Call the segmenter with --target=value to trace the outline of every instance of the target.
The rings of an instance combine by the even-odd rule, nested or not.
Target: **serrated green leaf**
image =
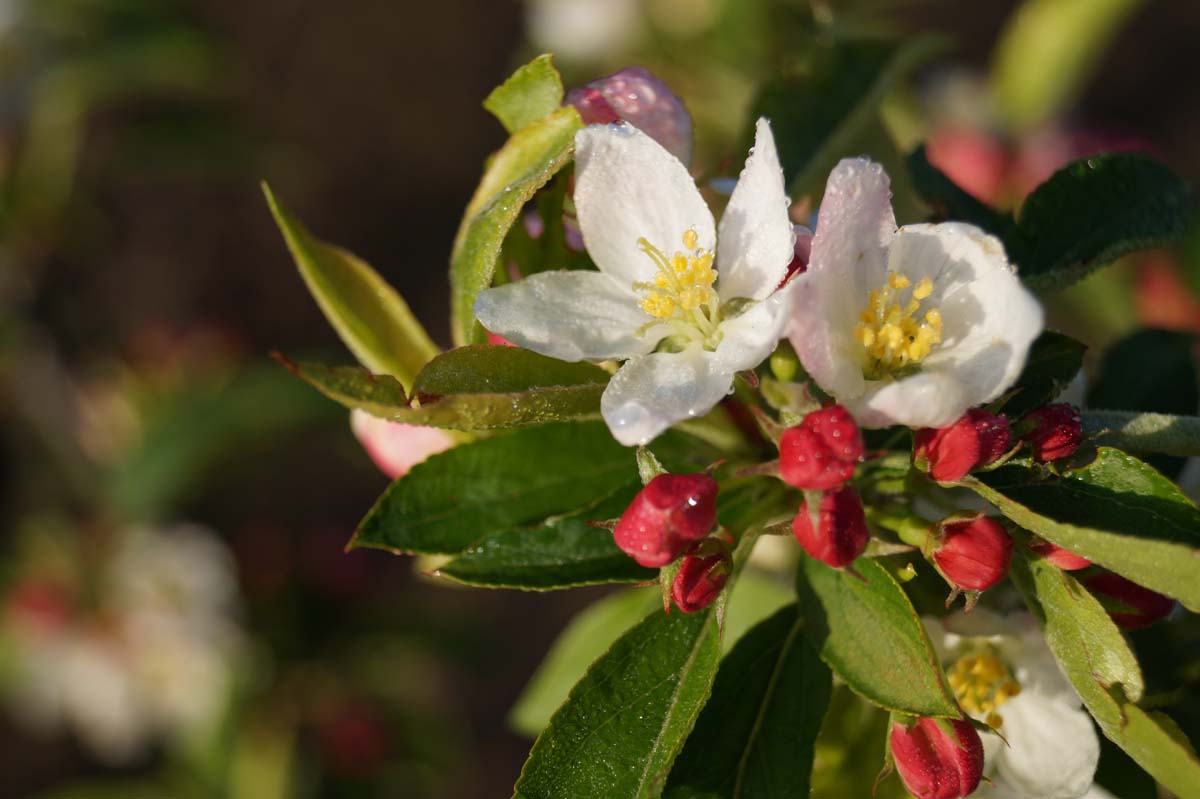
[[[1050,402],[1068,386],[1081,369],[1086,346],[1067,335],[1052,331],[1045,331],[1033,342],[1024,369],[1012,389],[1018,392],[1004,406],[1003,411],[1011,417],[1015,418]]]
[[[542,387],[589,385],[606,385],[610,377],[609,373],[594,364],[584,362],[572,363],[552,358],[517,347],[482,345],[471,345],[451,350],[430,361],[414,380],[411,393],[423,401],[442,396],[460,394],[515,394]]]
[[[798,571],[797,582],[807,633],[819,649],[823,660],[859,695],[885,709],[925,716],[959,717],[958,707],[947,685],[935,653],[917,613],[898,582],[879,564],[870,558],[860,558],[852,564],[856,574],[831,568],[807,556]]]
[[[1013,233],[1016,224],[1012,216],[995,210],[959,187],[938,169],[929,163],[925,146],[921,145],[906,157],[906,163],[914,188],[933,210],[935,219],[939,221],[963,221],[977,226],[1003,240]]]
[[[535,427],[461,445],[430,458],[390,485],[357,529],[352,545],[428,554],[457,554],[490,535],[525,524],[538,524],[550,516],[584,509],[638,480],[633,452],[616,442],[603,424],[589,422]]]
[[[358,361],[371,372],[393,376],[404,385],[409,385],[416,373],[440,351],[399,294],[365,262],[348,252],[315,239],[278,201],[267,184],[263,183],[262,187],[269,206],[305,283],[329,322]]]
[[[1012,576],[1043,628],[1047,643],[1074,687],[1106,736],[1119,746],[1161,783],[1183,799],[1200,798],[1200,763],[1186,745],[1177,740],[1172,732],[1134,704],[1143,692],[1142,678],[1137,662],[1121,634],[1097,600],[1072,577],[1045,561],[1025,562],[1018,558],[1013,564]]]
[[[517,69],[505,82],[492,91],[482,105],[498,119],[509,133],[514,133],[551,113],[562,105],[564,90],[560,74],[553,64],[553,55],[543,54]]]
[[[492,158],[467,208],[455,239],[450,268],[452,333],[456,344],[482,342],[484,335],[474,316],[474,305],[478,293],[491,285],[499,252],[506,236],[525,203],[573,157],[574,135],[583,125],[575,108],[565,106],[515,132],[503,147]]]
[[[1200,511],[1177,486],[1140,460],[1114,449],[1100,446],[1094,460],[1078,468],[1064,470],[1061,476],[1047,475],[1025,463],[1011,463],[999,469],[968,478],[963,482],[1017,524],[1048,540],[1151,589],[1179,599],[1189,608],[1200,609]]]
[[[713,605],[706,610],[691,614],[654,612],[620,639],[588,671],[536,741],[515,788],[514,799],[561,799],[565,797],[605,797],[609,799],[643,799],[660,795],[673,760],[686,739],[710,691],[721,654],[720,631]]]
[[[784,608],[749,631],[722,662],[710,697],[672,770],[664,796],[668,799],[753,799],[757,797],[808,796],[814,749],[831,693],[831,673],[809,643],[800,635],[802,623],[795,604]]]

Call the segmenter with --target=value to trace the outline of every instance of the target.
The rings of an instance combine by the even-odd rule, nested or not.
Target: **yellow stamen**
[[[637,282],[633,289],[647,292],[640,302],[640,307],[653,318],[674,323],[681,333],[696,338],[708,338],[717,331],[718,298],[713,288],[717,275],[713,268],[714,254],[698,248],[698,233],[690,228],[681,236],[685,251],[677,251],[669,257],[644,238],[638,240],[638,246],[655,264],[658,270],[652,283]]]
[[[947,672],[947,680],[962,709],[975,716],[982,716],[990,727],[997,730],[1003,723],[1003,717],[996,711],[1009,699],[1020,694],[1020,686],[1013,678],[1008,668],[992,647],[986,647],[973,654],[967,655],[955,662]]]
[[[871,379],[880,379],[894,372],[920,363],[942,339],[942,318],[937,308],[930,308],[920,315],[922,301],[930,297],[933,291],[933,282],[925,276],[914,286],[907,276],[899,272],[889,272],[883,287],[869,291],[867,304],[858,317],[859,321],[854,330],[854,337],[864,348],[864,374]],[[906,289],[911,289],[906,300],[902,295]]]

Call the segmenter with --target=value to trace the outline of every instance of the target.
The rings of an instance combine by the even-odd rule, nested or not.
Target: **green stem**
[[[1084,433],[1094,436],[1096,443],[1135,453],[1158,453],[1185,457],[1200,456],[1200,418],[1193,416],[1181,416],[1153,413],[1089,410],[1083,414]]]

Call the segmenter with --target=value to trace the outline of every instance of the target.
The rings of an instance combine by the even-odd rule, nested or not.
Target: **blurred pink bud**
[[[692,120],[681,100],[665,84],[646,69],[637,66],[624,69],[610,76],[592,81],[584,87],[572,89],[567,95],[566,102],[578,110],[585,124],[606,124],[623,120],[645,132],[685,164],[691,162],[693,143]]]
[[[1057,403],[1036,409],[1025,416],[1022,420],[1021,426],[1027,429],[1020,437],[1032,445],[1034,459],[1040,462],[1047,462],[1060,459],[1071,455],[1079,445],[1082,435],[1082,422],[1079,410],[1068,403]]]
[[[355,408],[351,413],[351,428],[371,459],[388,477],[395,479],[404,475],[414,466],[435,454],[448,450],[455,445],[455,440],[446,432],[436,428],[390,422]]]
[[[1146,627],[1167,617],[1175,607],[1172,599],[1111,572],[1099,572],[1083,577],[1082,582],[1101,602],[1114,622],[1123,629],[1135,630]]]
[[[806,490],[829,490],[844,484],[852,477],[856,465],[864,454],[864,445],[858,426],[843,406],[835,405],[808,413],[801,423],[784,431],[780,440],[780,470],[782,478],[794,487]]]
[[[705,537],[714,525],[716,518],[715,504],[718,488],[716,481],[707,474],[668,474],[657,475],[638,493],[622,515],[614,531],[614,539],[618,547],[641,565],[652,568],[664,566],[672,562],[695,541]]]
[[[984,749],[978,734],[968,721],[960,719],[938,719],[923,716],[910,726],[895,722],[890,733],[891,752],[897,770],[906,788],[918,799],[957,799],[968,796],[979,786],[984,764]]]
[[[959,127],[950,127],[935,131],[928,140],[926,152],[929,162],[959,186],[978,199],[991,205],[996,205],[1005,199],[1010,167],[1008,150],[997,137],[987,132]]]

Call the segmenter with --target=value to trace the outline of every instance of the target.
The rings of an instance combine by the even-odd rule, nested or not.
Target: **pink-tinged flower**
[[[1045,540],[1037,540],[1029,544],[1029,549],[1048,560],[1060,569],[1066,571],[1073,571],[1082,569],[1092,565],[1091,561],[1070,551]]]
[[[970,225],[959,223],[910,225],[897,229],[890,201],[890,181],[881,166],[862,158],[844,160],[831,172],[820,209],[808,269],[797,286],[790,339],[808,374],[866,429],[898,425],[939,428],[951,424],[969,409],[997,399],[1014,383],[1024,366],[1030,346],[1043,327],[1042,306],[1020,282],[999,240]]]
[[[914,460],[926,469],[937,482],[957,482],[973,469],[992,463],[1011,447],[1011,434],[1007,418],[973,408],[952,425],[938,429],[924,428],[914,433]]]
[[[793,521],[793,531],[799,543],[810,556],[834,568],[841,568],[851,563],[865,550],[869,537],[861,501],[852,488],[844,486],[836,490],[825,492],[820,502],[818,516],[818,528],[814,530],[807,503],[803,503]]]
[[[918,799],[957,799],[968,796],[979,786],[984,766],[984,751],[979,735],[968,721],[960,719],[940,719],[921,717],[909,726],[897,722],[893,725],[890,736],[891,753],[897,770],[907,789]]]
[[[661,474],[650,481],[635,497],[621,517],[614,531],[614,539],[618,547],[641,565],[653,568],[664,566],[672,562],[696,541],[706,536],[715,524],[718,486],[711,476],[702,474]]]
[[[852,477],[856,465],[863,455],[864,447],[860,431],[848,412],[840,404],[808,413],[801,423],[784,431],[780,440],[780,472],[785,482],[804,490],[829,490],[844,484]]]
[[[666,84],[646,69],[634,65],[612,75],[592,81],[583,87],[573,89],[566,95],[566,103],[575,106],[585,124],[606,124],[624,121],[643,131],[686,165],[691,162],[693,143],[693,128],[691,118],[681,99],[672,92]]]
[[[927,140],[926,151],[929,162],[959,186],[978,199],[990,205],[1001,205],[1009,191],[1010,156],[1007,148],[999,138],[985,131],[964,127],[946,127],[935,131]]]
[[[393,479],[403,476],[414,466],[435,454],[448,450],[456,444],[451,435],[440,429],[429,427],[391,422],[371,415],[361,410],[356,409],[351,412],[351,429],[372,460],[384,474]]]
[[[1073,406],[1065,403],[1058,403],[1036,409],[1025,416],[1022,420],[1021,426],[1028,429],[1020,437],[1032,446],[1034,459],[1041,462],[1048,462],[1069,456],[1077,449],[1082,437],[1082,422],[1079,410]]]
[[[676,606],[685,613],[693,613],[706,607],[717,597],[729,578],[732,570],[732,562],[728,546],[714,539],[707,539],[698,545],[694,552],[684,557],[680,569],[672,583],[671,594]],[[711,548],[704,545],[710,540],[716,543]],[[709,555],[703,552],[707,547],[713,550]]]
[[[981,515],[974,518],[944,522],[939,525],[937,541],[933,554],[935,564],[948,581],[960,590],[982,591],[999,582],[1007,573],[1012,558],[1013,542],[1001,523],[990,517]]]
[[[1123,629],[1135,630],[1149,626],[1165,618],[1172,612],[1175,604],[1173,600],[1114,573],[1100,572],[1083,577],[1082,582],[1105,606],[1114,622]]]

